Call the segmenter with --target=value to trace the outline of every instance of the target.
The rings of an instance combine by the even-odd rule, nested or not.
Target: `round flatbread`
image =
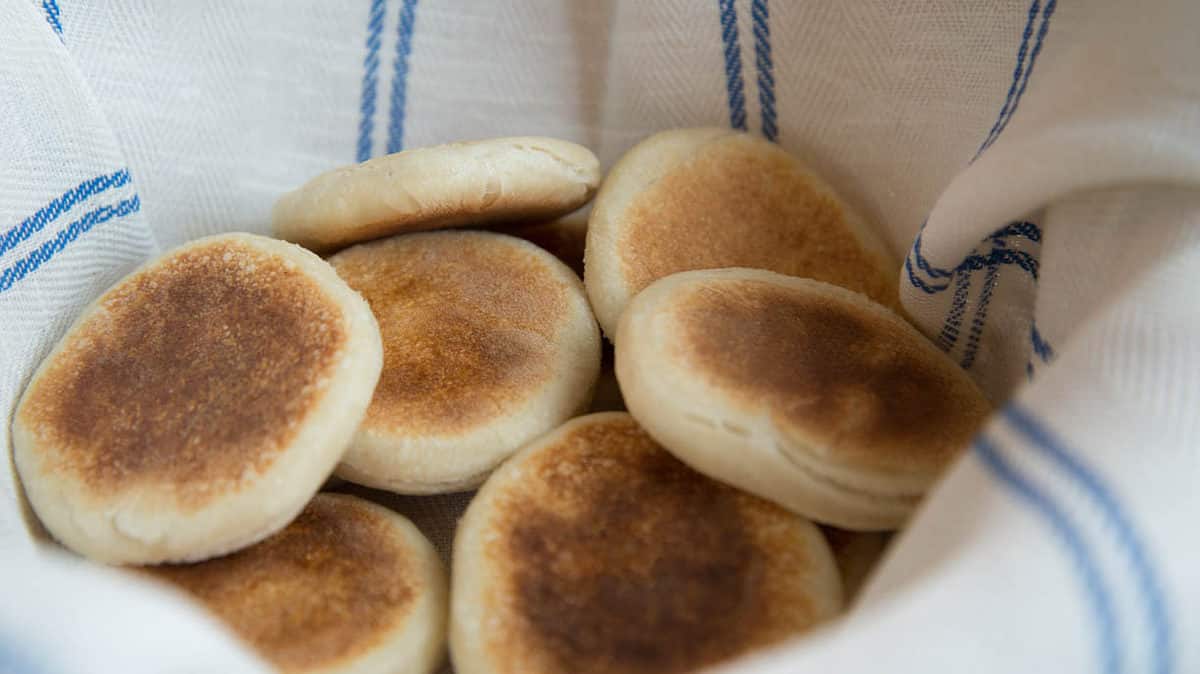
[[[444,660],[447,593],[444,572],[433,545],[407,519],[381,506],[348,495],[318,494],[289,526],[254,546],[224,557],[190,565],[151,567],[146,572],[181,589],[203,605],[283,674],[430,674]]]
[[[855,530],[892,529],[901,525],[944,469],[965,449],[990,412],[990,405],[966,373],[900,317],[862,295],[830,284],[757,270],[731,269],[685,272],[659,280],[636,297],[621,320],[616,349],[616,372],[629,410],[661,444],[699,471],[767,498],[817,521]]]
[[[441,493],[477,487],[493,468],[527,442],[587,408],[599,369],[601,340],[579,278],[552,255],[529,242],[496,233],[469,231],[445,231],[399,236],[350,248],[329,259],[338,273],[367,299],[379,322],[384,344],[384,369],[368,413],[337,473],[347,480],[400,493]]]
[[[455,539],[450,632],[451,656],[458,674],[667,674],[693,671],[793,637],[836,614],[842,602],[837,570],[824,538],[813,524],[764,500],[736,490],[694,472],[656,444],[627,413],[603,413],[577,418],[537,441],[502,466],[481,489],[461,521]]]
[[[320,487],[336,465],[367,408],[382,365],[382,349],[378,328],[367,304],[324,261],[298,246],[245,233],[205,238],[175,249],[127,276],[86,309],[33,376],[17,408],[13,427],[14,459],[31,506],[52,535],[69,548],[94,559],[115,564],[203,560],[253,543],[284,527]]]
[[[600,180],[599,162],[587,148],[566,141],[540,137],[512,137],[458,143],[408,150],[337,169],[317,176],[297,190],[281,196],[274,208],[272,216],[274,234],[319,252],[330,252],[355,243],[400,233],[498,221],[527,221],[552,219],[581,207],[592,197]]]
[[[760,137],[728,129],[699,128],[668,131],[653,136],[636,145],[612,168],[595,200],[589,222],[585,258],[585,283],[599,322],[608,338],[614,337],[619,316],[631,298],[655,280],[676,272],[709,268],[750,267],[821,280],[864,293],[891,308],[899,308],[897,285],[899,267],[874,232],[824,181],[792,155]]]

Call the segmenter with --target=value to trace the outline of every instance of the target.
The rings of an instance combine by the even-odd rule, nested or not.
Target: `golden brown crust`
[[[340,307],[311,279],[291,263],[241,242],[223,241],[176,254],[110,291],[48,367],[22,404],[22,424],[39,436],[51,473],[74,475],[97,495],[121,492],[138,485],[168,486],[182,508],[197,508],[238,487],[247,476],[266,470],[294,436],[298,424],[319,400],[322,385],[338,362],[348,338]]]
[[[477,232],[443,232],[394,238],[350,248],[329,259],[342,278],[369,302],[379,324],[384,344],[384,367],[363,427],[384,432],[456,434],[497,416],[526,400],[554,372],[554,337],[568,319],[568,288],[527,244],[500,235]]]
[[[988,404],[965,376],[904,322],[864,303],[762,281],[736,280],[701,286],[679,296],[671,311],[679,330],[673,346],[681,360],[721,389],[747,405],[768,407],[781,431],[822,447],[822,459],[854,467],[899,472],[925,472],[942,467],[968,444],[988,413]]]
[[[508,234],[529,241],[551,253],[582,278],[583,272],[587,225],[584,219],[574,220],[568,217],[547,221],[500,225],[492,228],[496,231]]]
[[[319,494],[287,528],[256,545],[233,554],[197,564],[147,568],[145,572],[173,584],[194,596],[264,657],[285,672],[307,671],[353,658],[371,649],[411,611],[414,596],[421,591],[421,581],[400,537],[385,516],[350,497]]]
[[[703,145],[697,153],[641,192],[623,215],[619,246],[622,274],[635,294],[656,280],[679,271],[731,267],[749,267],[820,280],[858,291],[892,308],[899,307],[895,276],[897,271],[882,264],[880,258],[864,249],[837,198],[799,169],[794,158],[770,144],[737,133]]]
[[[811,562],[804,521],[767,502],[729,488],[692,471],[660,447],[626,415],[615,415],[573,427],[523,468],[523,479],[505,485],[496,495],[483,554],[499,578],[483,609],[490,625],[484,646],[506,674],[615,672],[669,674],[712,664],[798,633],[817,621],[817,610],[803,583]]]

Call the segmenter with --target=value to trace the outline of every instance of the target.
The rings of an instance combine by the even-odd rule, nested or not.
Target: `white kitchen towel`
[[[849,615],[824,630],[730,668],[738,672],[1097,672],[1200,673],[1200,538],[1193,533],[1200,507],[1200,203],[1200,4],[1192,1],[962,0],[356,0],[352,1],[0,0],[0,410],[0,441],[7,447],[12,406],[33,369],[82,306],[148,255],[201,235],[228,230],[265,231],[273,199],[327,168],[401,149],[459,139],[514,134],[556,135],[593,147],[606,167],[647,133],[678,126],[723,125],[761,134],[803,157],[882,230],[897,256],[903,302],[922,330],[974,376],[997,403],[998,414],[921,509]],[[0,672],[252,672],[260,667],[217,627],[176,599],[53,550],[26,514],[12,470],[0,471],[0,656]],[[462,498],[396,501],[445,547]]]

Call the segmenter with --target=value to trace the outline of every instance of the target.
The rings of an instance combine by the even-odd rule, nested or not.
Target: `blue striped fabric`
[[[364,59],[364,71],[360,107],[361,113],[358,134],[356,157],[357,161],[362,162],[370,158],[372,153],[372,136],[377,95],[377,73],[379,65],[379,54],[385,7],[385,0],[372,0],[368,17],[366,47],[367,53]]]
[[[993,240],[1008,240],[1014,238],[1025,238],[1036,243],[1040,243],[1042,239],[1042,232],[1039,226],[1033,222],[1023,221],[1011,223],[993,233],[989,238]]]
[[[905,258],[904,269],[912,286],[928,294],[934,294],[946,289],[949,284],[935,284],[927,283],[917,275],[913,268],[912,260],[914,256],[910,255]]]
[[[776,115],[775,83],[770,38],[768,0],[752,0],[752,18],[756,57],[757,81],[761,114],[762,133],[769,141],[778,142],[778,129]]]
[[[403,139],[406,110],[408,61],[411,52],[417,0],[403,0],[398,25],[396,51],[393,72],[391,101],[387,143],[387,153],[395,153],[403,149]]]
[[[47,22],[54,31],[61,39],[63,35],[63,30],[60,18],[60,10],[57,4],[56,0],[42,0],[42,7],[45,14]]]
[[[955,291],[937,343],[947,352],[956,345],[969,296],[968,292],[974,272],[982,268],[987,269],[983,290],[976,308],[962,362],[965,369],[973,364],[983,330],[986,326],[987,307],[1001,267],[1008,264],[1016,264],[1028,272],[1035,282],[1038,278],[1039,262],[1037,258],[1027,253],[1008,249],[1011,239],[1024,238],[1034,242],[1041,242],[1041,229],[1032,222],[1021,221],[1012,223],[1001,228],[984,240],[992,244],[993,248],[986,256],[973,251],[955,270]],[[927,286],[927,292],[938,292],[940,287]]]
[[[926,219],[922,224],[915,239],[910,257],[915,260],[918,268],[927,274],[932,278],[948,278],[952,275],[953,270],[942,269],[929,262],[922,254],[922,245],[923,233],[928,222]]]
[[[51,201],[45,206],[0,236],[0,258],[20,243],[39,231],[76,205],[108,190],[126,185],[131,180],[128,170],[122,169],[115,172],[99,176],[85,181]]]
[[[1032,350],[1043,362],[1048,362],[1054,357],[1054,351],[1050,344],[1043,338],[1038,329],[1035,320],[1030,325],[1030,338]]]
[[[1028,8],[1009,88],[997,117],[971,161],[976,159],[999,138],[1015,113],[1025,92],[1042,49],[1056,5],[1056,0],[1048,0],[1043,7],[1040,0],[1033,0]],[[931,263],[923,256],[921,245],[925,224],[924,222],[905,261],[905,271],[911,285],[926,294],[933,294],[949,288],[949,282],[939,283],[936,279],[947,279],[962,268],[963,263],[954,269],[942,269]],[[1008,226],[991,236],[1026,236],[1040,242],[1040,231],[1031,222]],[[1010,261],[997,261],[998,265],[1017,263],[1036,277],[1036,259],[1033,265],[1022,262],[1027,256],[1008,256]],[[1040,15],[1040,20],[1033,48],[1029,49],[1029,44],[1034,35],[1034,25]],[[971,262],[972,269],[990,268],[992,264],[985,264],[975,268]],[[921,278],[917,270],[927,275],[928,279]],[[952,305],[949,314],[954,314],[956,308]]]
[[[1029,82],[1049,28],[1050,22],[1056,7],[1056,0],[1047,0],[1043,12],[1035,44],[1019,86],[1012,100],[1011,107],[1007,107],[1007,114],[1003,108],[994,130],[984,142],[976,154],[976,158],[997,140],[1015,114]],[[1026,38],[1022,44],[1022,54],[1027,42],[1029,25],[1028,23],[1025,33]],[[1030,10],[1031,17],[1036,8],[1038,0],[1034,0]],[[1014,80],[1020,75],[1019,70],[1014,72]]]
[[[956,274],[971,275],[980,268],[987,271],[961,363],[965,369],[973,365],[986,321],[988,305],[1002,265],[1015,264],[1030,274],[1036,282],[1038,275],[1038,259],[1027,253],[1007,249],[1005,239],[1013,237],[1024,237],[1040,242],[1042,233],[1034,223],[1020,222],[1005,226],[989,237],[995,247],[985,256],[973,252],[952,270],[938,268],[923,257],[921,249],[923,225],[905,262],[905,269],[912,286],[927,294],[939,293],[950,286],[949,280],[943,283],[921,279],[913,269],[913,262],[932,279],[947,278]],[[1027,86],[1043,44],[1057,0],[1048,0],[1043,10],[1040,0],[1033,0],[1029,7],[1012,77],[1003,105],[989,132],[972,159],[976,159],[997,140],[1016,111]],[[956,344],[968,294],[961,289],[971,284],[969,279],[958,283],[939,337],[939,343],[947,352]],[[1033,50],[1029,52],[1029,44],[1040,10],[1041,20]],[[1027,373],[1032,373],[1032,362],[1026,366]]]
[[[955,272],[980,270],[995,265],[1015,265],[1028,272],[1033,279],[1037,281],[1039,269],[1039,260],[1028,252],[1001,247],[994,247],[986,254],[975,254],[969,255],[955,268]]]
[[[984,284],[975,309],[975,314],[961,361],[962,368],[968,369],[973,365],[986,323],[988,307],[1002,264],[1016,264],[1028,272],[1035,283],[1038,279],[1039,261],[1033,255],[1013,250],[1011,255],[1001,254],[997,251],[1007,250],[1011,239],[1024,238],[1034,242],[1041,242],[1041,230],[1035,223],[1022,221],[1011,223],[993,233],[986,240],[994,246],[987,258],[971,255],[987,262]],[[958,325],[964,312],[967,298],[965,293],[960,295],[956,289],[946,321],[946,326],[955,325],[951,332],[944,327],[943,332],[948,338],[942,343],[946,351],[953,347],[958,335]],[[970,270],[958,274],[958,278],[970,278],[975,270],[974,261]]]
[[[1043,364],[1048,363],[1054,358],[1054,350],[1046,339],[1041,334],[1037,327],[1036,319],[1032,319],[1030,326],[1030,340],[1031,352],[1026,364],[1026,373],[1029,380],[1033,379],[1035,372],[1034,357],[1036,356]]]
[[[963,369],[970,369],[973,365],[986,322],[988,307],[993,293],[998,281],[999,265],[994,264],[988,266],[980,296],[978,301],[962,359],[960,363]]]
[[[1174,670],[1173,630],[1168,607],[1159,576],[1143,541],[1143,537],[1122,505],[1114,490],[1067,445],[1048,431],[1032,413],[1015,404],[1005,409],[1004,416],[1009,425],[1027,438],[1034,450],[1046,457],[1082,490],[1090,502],[1104,517],[1107,532],[1115,538],[1119,548],[1133,569],[1138,591],[1137,596],[1141,603],[1151,630],[1151,668],[1143,670],[1160,674],[1171,674]]]
[[[951,308],[947,315],[938,339],[938,343],[945,352],[953,348],[957,340],[965,312],[967,299],[970,287],[972,274],[965,273],[957,276],[955,280],[955,288],[951,303]]]
[[[747,123],[740,46],[738,35],[737,14],[734,0],[718,0],[721,33],[724,49],[727,99],[730,117],[730,126],[735,129],[746,131]]]
[[[973,253],[968,255],[953,269],[942,269],[925,262],[928,276],[948,279],[958,273],[980,270],[995,265],[1015,265],[1026,271],[1036,280],[1038,276],[1039,261],[1036,257],[1026,252],[997,245],[999,232],[1015,232],[1011,225],[1003,228],[996,234],[991,235],[985,241],[992,242],[995,246],[986,254]],[[906,258],[905,266],[911,282],[928,294],[936,294],[949,288],[951,284],[949,280],[942,282],[925,282],[918,277],[913,268],[913,260],[917,260],[920,266],[919,255],[911,255]],[[920,234],[914,245],[914,251],[918,250],[920,245]],[[1037,227],[1032,223],[1021,223],[1028,226]],[[1007,234],[1004,236],[1012,236],[1017,234]]]
[[[12,265],[0,272],[0,293],[7,291],[15,284],[40,267],[81,236],[100,224],[116,218],[123,217],[140,210],[140,198],[135,195],[114,204],[102,206],[87,213],[79,219],[71,223],[54,237]]]
[[[126,186],[132,182],[129,169],[124,168],[85,180],[53,199],[34,213],[0,235],[0,261],[22,243],[40,232],[74,207],[108,191]],[[42,266],[73,242],[99,224],[137,212],[140,208],[140,198],[135,194],[114,204],[98,207],[69,224],[50,239],[0,271],[0,293],[4,293]],[[42,0],[41,4],[48,24],[61,40],[63,36],[60,8],[55,0]]]
[[[1033,33],[1033,27],[1040,8],[1040,0],[1033,0],[1028,10],[1026,23],[1020,44],[1010,86],[1000,112],[986,137],[975,154],[975,159],[987,148],[998,134],[1002,123],[1009,115],[1012,109],[1013,100],[1023,74],[1029,41]]]
[[[1122,661],[1122,644],[1118,639],[1110,592],[1104,583],[1093,554],[1076,524],[1058,502],[1006,458],[997,445],[984,435],[979,435],[972,448],[974,456],[979,458],[984,468],[1028,507],[1047,525],[1063,546],[1081,582],[1083,593],[1095,623],[1098,670],[1107,674],[1120,674]]]

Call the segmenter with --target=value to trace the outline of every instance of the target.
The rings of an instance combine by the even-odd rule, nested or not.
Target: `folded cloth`
[[[875,0],[640,2],[636,0],[473,0],[438,4],[409,0],[210,2],[128,0],[1,0],[0,15],[0,400],[0,437],[8,448],[10,411],[33,370],[81,308],[149,255],[200,235],[231,230],[265,232],[273,199],[322,170],[401,149],[467,138],[527,134],[559,136],[594,148],[606,167],[643,136],[673,126],[723,125],[759,133],[801,156],[878,226],[897,255],[903,303],[918,326],[970,372],[997,403],[998,413],[903,533],[849,615],[821,631],[729,667],[730,672],[913,672],[1200,672],[1200,567],[1200,495],[1200,310],[1193,291],[1200,279],[1200,3],[1179,0],[1064,2],[1041,0],[890,2]],[[255,672],[261,666],[211,621],[157,587],[56,551],[28,516],[15,475],[0,470],[0,637],[0,670],[29,672]],[[444,548],[463,499],[406,500]]]

